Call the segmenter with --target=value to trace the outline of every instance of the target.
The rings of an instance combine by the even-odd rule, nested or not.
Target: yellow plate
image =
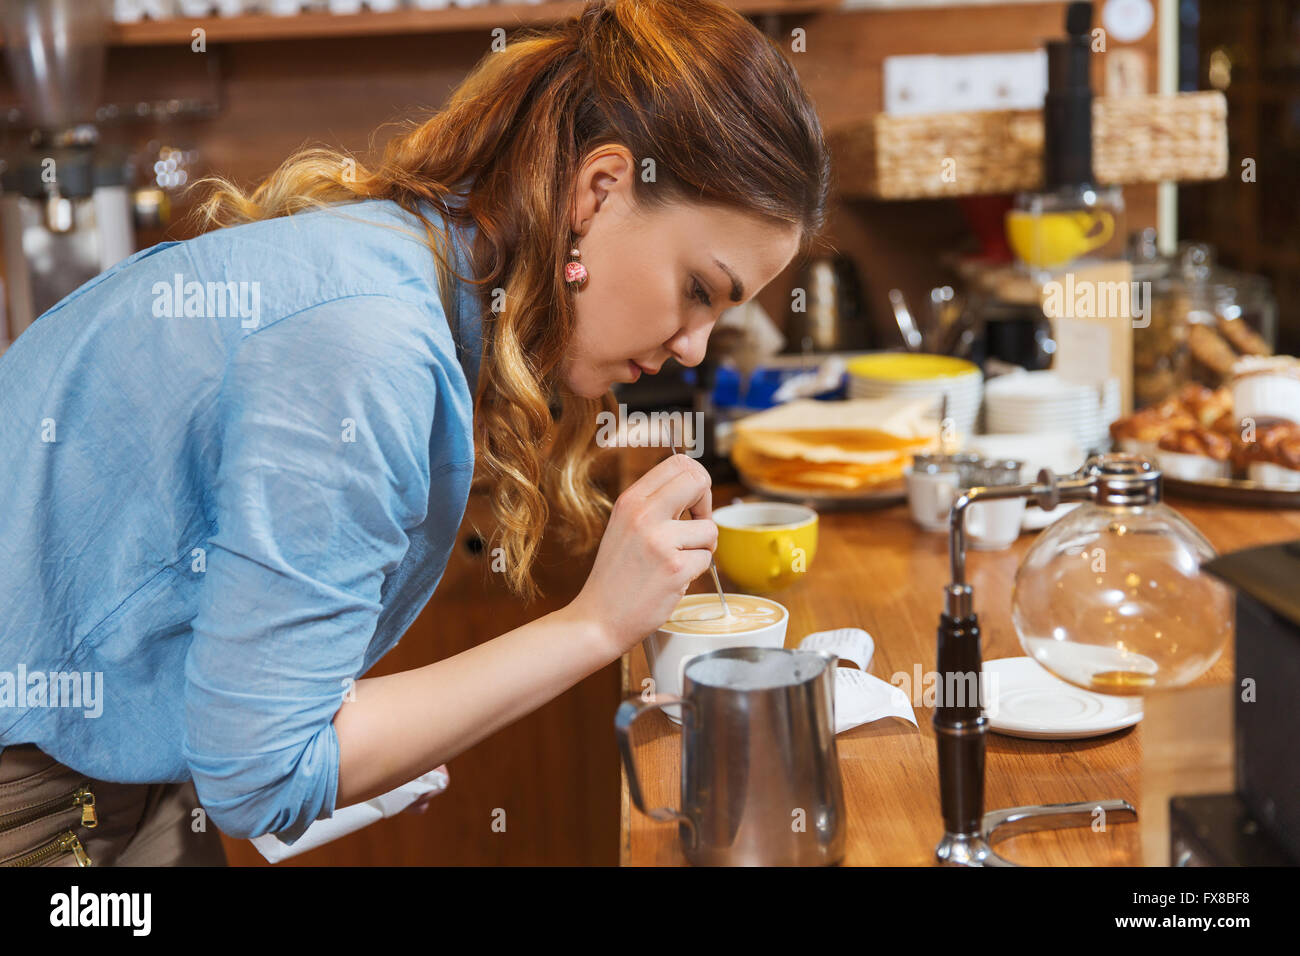
[[[865,378],[898,382],[958,377],[979,374],[979,367],[973,363],[952,356],[922,353],[885,353],[859,357],[847,363],[846,368],[850,375]]]

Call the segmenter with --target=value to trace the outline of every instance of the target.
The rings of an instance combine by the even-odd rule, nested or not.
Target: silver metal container
[[[630,796],[637,809],[659,822],[677,821],[683,853],[692,864],[794,866],[835,864],[843,859],[845,840],[845,805],[835,740],[834,693],[837,656],[819,651],[743,647],[718,650],[693,657],[685,667],[682,696],[660,695],[651,699],[632,698],[621,703],[614,723],[627,774]],[[645,807],[630,738],[631,725],[646,711],[678,703],[682,705],[681,809]]]

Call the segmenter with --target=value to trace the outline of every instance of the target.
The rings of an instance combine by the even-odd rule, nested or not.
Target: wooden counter
[[[811,632],[842,626],[860,626],[873,636],[877,648],[869,672],[887,681],[897,672],[930,671],[935,668],[936,632],[948,570],[946,535],[923,533],[911,522],[905,505],[874,512],[822,513],[818,552],[805,580],[773,596],[790,610],[787,647]],[[915,707],[919,729],[892,717],[839,734],[837,743],[847,809],[846,865],[929,865],[942,832],[932,709]],[[985,810],[1028,804],[1124,798],[1136,806],[1141,822],[1143,722],[1135,727],[1097,738],[1074,741],[1032,741],[988,733]],[[1126,823],[1099,833],[1085,827],[1025,834],[997,843],[999,854],[1025,865],[1142,865],[1139,823]],[[1036,535],[1024,534],[1010,550],[968,553],[967,569],[982,627],[984,660],[1023,655],[1009,616],[1013,573]],[[1221,553],[1300,537],[1300,512],[1229,508],[1170,499],[1168,503],[1194,523]],[[657,710],[642,717],[633,729],[638,767],[647,806],[678,806],[680,786],[680,730]],[[620,860],[624,865],[684,865],[675,824],[655,823],[631,806],[623,773]],[[625,696],[649,674],[640,646],[622,661]],[[1228,683],[1234,674],[1231,645],[1197,687]],[[715,489],[715,507],[730,503],[741,491],[734,486]]]

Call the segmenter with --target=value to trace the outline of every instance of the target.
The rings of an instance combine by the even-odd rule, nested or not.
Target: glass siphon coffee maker
[[[1016,575],[1012,604],[1013,620],[1025,651],[1056,677],[1096,693],[1131,695],[1185,685],[1205,673],[1218,659],[1232,630],[1232,595],[1228,586],[1200,568],[1216,551],[1189,522],[1161,501],[1161,474],[1148,458],[1121,454],[1093,456],[1074,474],[1061,477],[1044,468],[1034,484],[971,488],[953,502],[950,519],[950,554],[952,574],[938,631],[938,670],[942,688],[975,687],[976,700],[942,698],[934,714],[945,835],[935,850],[938,861],[949,865],[1014,866],[991,849],[993,842],[1027,830],[1089,825],[1100,808],[1112,823],[1136,820],[1136,811],[1126,800],[1111,800],[1019,807],[983,813],[983,795],[986,718],[984,711],[980,633],[971,586],[965,582],[965,513],[972,503],[1023,496],[1050,513],[1062,500],[1084,503],[1045,530],[1026,555]]]

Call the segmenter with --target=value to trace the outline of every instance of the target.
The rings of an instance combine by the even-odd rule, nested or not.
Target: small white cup
[[[936,473],[914,472],[909,465],[904,470],[909,506],[913,519],[926,531],[947,531],[949,527],[949,516],[952,503],[957,496],[959,477],[956,472],[940,472]]]
[[[654,693],[680,696],[683,688],[683,674],[687,661],[700,654],[731,647],[757,647],[784,648],[789,616],[788,610],[776,601],[763,597],[759,599],[776,606],[781,612],[777,621],[752,630],[720,634],[690,634],[658,629],[644,640],[644,648],[654,684]],[[680,723],[680,705],[668,705],[661,709],[674,722]],[[741,596],[727,593],[728,599]]]
[[[966,509],[965,526],[971,546],[979,550],[1002,550],[1014,543],[1019,536],[1026,503],[1026,498],[1010,498],[975,502]]]

